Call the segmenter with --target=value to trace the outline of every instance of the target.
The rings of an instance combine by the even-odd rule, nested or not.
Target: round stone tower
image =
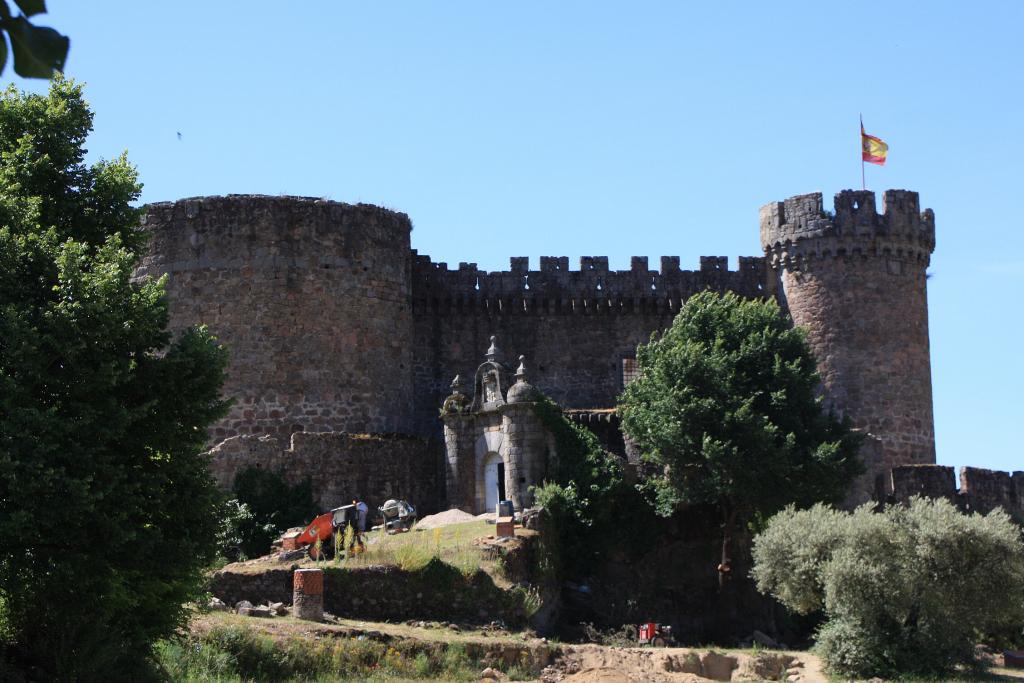
[[[846,417],[867,436],[860,455],[868,471],[855,484],[848,502],[856,505],[891,489],[888,470],[895,465],[934,463],[935,455],[926,287],[926,272],[935,243],[933,211],[920,211],[917,193],[894,189],[884,193],[882,214],[876,211],[874,192],[846,190],[835,195],[834,214],[823,211],[821,193],[798,196],[760,208],[760,239],[776,281],[776,294],[797,325],[804,327],[818,362],[827,406]]]
[[[136,275],[167,276],[172,330],[204,322],[227,346],[231,356],[224,394],[236,400],[229,415],[212,429],[215,441],[238,434],[267,433],[286,437],[293,431],[408,432],[412,414],[412,346],[410,221],[406,215],[367,205],[350,205],[313,198],[234,195],[196,198],[149,205],[143,222],[152,243]]]

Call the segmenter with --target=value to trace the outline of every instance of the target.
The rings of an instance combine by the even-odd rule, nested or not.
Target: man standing
[[[352,504],[355,508],[356,514],[353,527],[353,537],[348,548],[349,552],[360,553],[366,549],[362,540],[362,535],[366,529],[366,521],[368,513],[368,505],[357,497],[353,499]]]
[[[357,497],[353,502],[356,506],[357,514],[357,531],[361,534],[366,531],[366,523],[368,512],[368,507],[366,503]]]

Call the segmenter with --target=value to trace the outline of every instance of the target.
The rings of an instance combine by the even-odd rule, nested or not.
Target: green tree
[[[312,496],[312,485],[308,479],[293,486],[289,485],[280,474],[255,467],[248,467],[238,472],[233,483],[233,488],[237,502],[249,511],[248,517],[239,519],[237,532],[240,539],[238,547],[242,554],[250,558],[266,554],[279,534],[291,527],[306,525],[321,512]]]
[[[776,512],[790,502],[804,507],[818,501],[839,501],[861,468],[855,454],[860,440],[821,406],[815,362],[801,330],[791,326],[774,301],[743,300],[735,295],[706,292],[690,297],[668,330],[636,350],[640,376],[626,387],[619,405],[624,431],[637,443],[646,462],[659,466],[658,476],[650,477],[644,485],[659,513],[668,516],[684,505],[711,504],[720,510],[723,523],[722,564],[728,567],[730,540],[738,523]]]
[[[755,540],[753,575],[761,591],[773,595],[793,611],[803,614],[823,611],[826,619],[817,636],[819,649],[831,670],[846,677],[893,676],[903,674],[940,674],[951,671],[956,664],[973,664],[975,643],[985,634],[1015,627],[1019,636],[1024,614],[1024,546],[1019,529],[1001,509],[986,516],[961,514],[949,501],[914,498],[908,507],[894,506],[876,514],[866,505],[851,513],[838,512],[820,504],[802,512],[790,508],[773,517]]]
[[[555,452],[548,480],[534,491],[537,504],[544,508],[550,526],[549,533],[544,534],[545,560],[558,578],[582,578],[592,572],[598,559],[625,537],[636,542],[633,523],[646,507],[636,490],[627,481],[622,463],[616,456],[605,451],[597,437],[589,430],[567,419],[559,406],[546,396],[537,395],[534,409],[538,417],[552,435],[555,443]]]
[[[52,28],[35,26],[28,18],[46,12],[45,0],[14,0],[15,5],[21,10],[21,14],[13,15],[6,0],[0,0],[0,74],[6,66],[8,54],[7,42],[1,34],[6,33],[9,38],[14,58],[14,69],[17,74],[25,78],[50,78],[54,73],[63,71],[70,45],[69,39]]]
[[[21,94],[9,87],[0,98],[0,602],[6,603],[10,650],[57,680],[133,677],[155,639],[170,634],[184,619],[182,603],[198,593],[202,567],[214,558],[218,496],[201,453],[207,426],[227,409],[219,394],[227,356],[204,329],[192,329],[172,341],[162,281],[132,281],[133,267],[145,240],[138,226],[140,211],[131,206],[142,188],[125,156],[85,166],[83,145],[93,120],[79,86],[57,77],[46,96]]]

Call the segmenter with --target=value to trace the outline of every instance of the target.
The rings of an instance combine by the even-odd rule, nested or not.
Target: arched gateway
[[[494,511],[498,500],[510,499],[518,510],[533,504],[530,487],[541,484],[546,474],[548,459],[554,452],[553,441],[532,409],[539,392],[526,380],[525,359],[520,355],[520,364],[510,383],[510,370],[502,361],[502,355],[493,336],[485,359],[475,372],[473,396],[466,396],[461,378],[457,376],[452,384],[452,393],[446,400],[442,409],[446,448],[446,486],[449,505],[474,513]]]

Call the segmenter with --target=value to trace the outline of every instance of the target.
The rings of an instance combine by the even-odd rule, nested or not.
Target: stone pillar
[[[323,621],[323,613],[324,573],[319,569],[297,569],[293,575],[293,615],[300,619],[315,621]]]
[[[445,465],[445,482],[448,508],[456,508],[475,513],[476,493],[476,480],[474,447],[476,436],[474,429],[476,421],[473,415],[461,414],[445,414],[443,418],[446,454]]]
[[[522,435],[522,426],[518,418],[523,410],[523,406],[515,405],[507,405],[502,407],[502,430],[503,436],[500,453],[504,462],[505,486],[506,498],[512,501],[517,511],[529,506],[524,499],[526,476],[523,460]]]
[[[533,498],[529,487],[541,484],[546,473],[544,464],[546,431],[534,412],[532,403],[516,403],[503,407],[503,429],[505,436],[502,446],[502,454],[506,463],[506,492],[515,505],[517,510],[525,509],[533,504]]]

